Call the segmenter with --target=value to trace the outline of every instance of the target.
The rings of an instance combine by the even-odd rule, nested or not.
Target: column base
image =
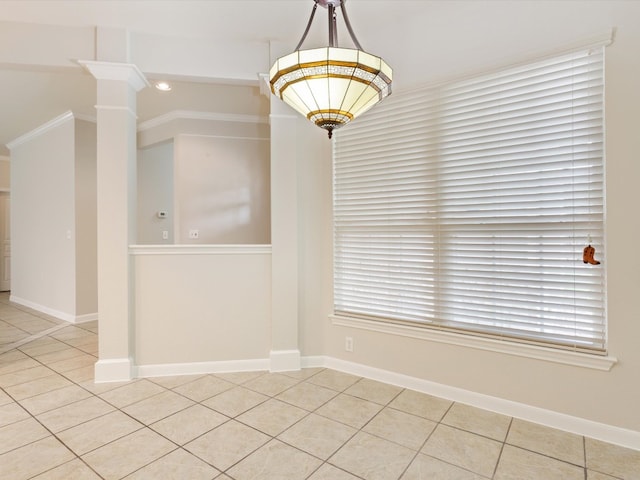
[[[130,381],[132,378],[132,368],[133,366],[131,358],[125,358],[121,359],[106,359],[96,362],[94,371],[95,383],[121,382],[126,381]]]

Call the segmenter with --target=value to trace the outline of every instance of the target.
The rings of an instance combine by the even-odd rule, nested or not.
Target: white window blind
[[[604,352],[606,345],[603,242],[603,83],[604,47],[597,47],[431,88],[393,96],[337,134],[334,151],[334,308],[337,315],[416,323],[434,327],[593,352]],[[582,251],[590,243],[602,265],[583,264]]]

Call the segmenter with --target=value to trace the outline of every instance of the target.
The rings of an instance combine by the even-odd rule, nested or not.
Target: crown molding
[[[149,130],[176,120],[188,120],[211,121],[228,122],[268,124],[268,118],[256,115],[234,114],[227,114],[211,112],[204,112],[185,110],[176,110],[145,121],[138,124],[138,132]]]
[[[144,75],[135,64],[120,63],[99,61],[78,60],[78,63],[84,67],[89,73],[99,80],[106,80],[125,81],[137,91],[149,86],[150,84]]]
[[[13,150],[14,148],[27,142],[75,118],[72,111],[68,111],[26,133],[7,143],[6,145],[9,150]]]

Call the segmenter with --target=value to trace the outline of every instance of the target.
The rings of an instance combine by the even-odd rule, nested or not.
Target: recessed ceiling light
[[[170,84],[166,82],[162,81],[155,83],[156,90],[157,89],[161,91],[170,91],[172,88]]]

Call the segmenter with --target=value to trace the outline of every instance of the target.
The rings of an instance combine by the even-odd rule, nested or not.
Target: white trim
[[[329,315],[333,325],[359,329],[441,343],[472,348],[487,351],[575,366],[605,371],[609,371],[618,361],[616,357],[596,355],[521,343],[512,342],[464,334],[408,325]]]
[[[166,364],[140,365],[133,368],[136,378],[160,377],[165,376],[204,374],[234,372],[255,371],[269,371],[270,359],[251,359],[249,360],[236,360],[184,363]]]
[[[132,373],[134,369],[132,361],[130,358],[122,358],[120,359],[101,359],[96,362],[94,370],[95,379],[95,383],[121,382],[130,380],[133,378]]]
[[[74,115],[72,111],[67,111],[30,131],[7,143],[6,146],[11,150],[18,146],[39,136],[69,121],[74,119]]]
[[[138,118],[136,112],[127,106],[123,106],[101,105],[95,105],[96,110],[109,111],[122,111],[127,112],[131,116],[137,120]]]
[[[191,120],[230,122],[268,124],[267,117],[255,115],[219,113],[211,112],[204,112],[185,110],[175,110],[151,119],[138,123],[137,132],[148,130],[170,122],[176,120],[182,120],[184,119]]]
[[[98,313],[94,313],[79,315],[75,315],[53,309],[28,300],[12,295],[10,295],[9,301],[29,308],[72,324],[79,324],[99,319],[98,318]]]
[[[91,321],[98,320],[99,316],[98,317],[98,312],[93,313],[80,315],[79,315],[75,317],[75,321],[73,323],[77,324],[86,323]]]
[[[129,255],[210,255],[214,254],[227,255],[267,254],[271,254],[271,245],[235,245],[232,244],[228,245],[129,245]]]
[[[409,389],[457,402],[462,403],[528,421],[636,450],[640,450],[640,432],[613,426],[520,403],[478,393],[372,367],[346,361],[331,357],[303,357],[302,364],[306,367],[324,367]]]
[[[109,80],[122,81],[126,82],[137,91],[149,86],[150,84],[144,75],[135,64],[122,63],[98,61],[78,60],[78,63],[84,67],[89,73],[99,80]]]
[[[269,79],[269,73],[258,73],[258,80],[260,93],[266,97],[270,98],[272,93],[271,91],[271,87]]]
[[[300,351],[296,349],[297,350],[272,350],[270,353],[270,372],[277,372],[298,371],[301,367]]]

